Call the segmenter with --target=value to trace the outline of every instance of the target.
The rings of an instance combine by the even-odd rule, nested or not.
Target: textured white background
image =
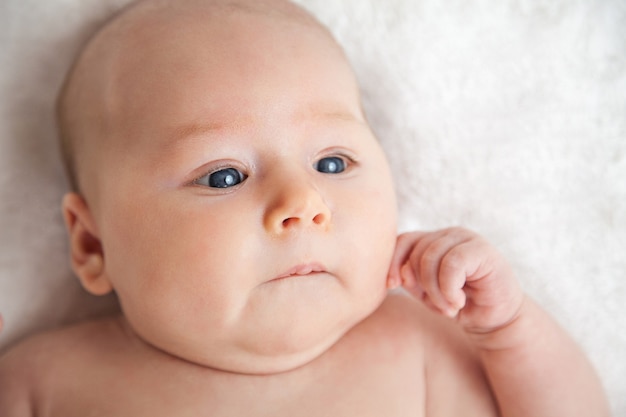
[[[626,417],[626,150],[626,1],[614,0],[298,0],[329,25],[347,51],[361,82],[367,113],[391,160],[398,189],[402,229],[465,225],[483,234],[507,254],[526,290],[557,317],[588,352],[604,380],[616,417]],[[0,311],[7,325],[0,339],[2,348],[36,330],[85,317],[111,308],[112,299],[94,299],[84,294],[69,271],[59,203],[66,186],[56,148],[52,108],[55,92],[77,48],[96,23],[128,0],[1,0],[0,5]]]

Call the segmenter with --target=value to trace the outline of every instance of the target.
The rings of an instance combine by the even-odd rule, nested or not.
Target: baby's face
[[[106,274],[118,295],[127,320],[145,341],[174,355],[209,366],[240,372],[274,372],[294,368],[318,356],[355,324],[376,309],[386,294],[386,276],[396,237],[394,191],[387,162],[362,113],[355,78],[339,50],[321,30],[285,20],[237,12],[206,24],[200,18],[165,19],[143,27],[125,47],[123,64],[115,77],[114,111],[110,122],[115,133],[98,151],[91,208],[101,240]]]

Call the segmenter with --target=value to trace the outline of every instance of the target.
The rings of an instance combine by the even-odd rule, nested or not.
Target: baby
[[[62,207],[69,235],[72,267],[86,290],[99,296],[115,291],[123,312],[117,316],[80,324],[32,337],[5,354],[0,361],[0,416],[481,416],[607,416],[609,411],[598,379],[584,355],[552,319],[524,295],[505,260],[482,238],[462,228],[397,235],[394,189],[386,159],[363,114],[357,82],[343,52],[325,28],[303,10],[285,0],[145,0],[130,6],[98,32],[81,54],[60,95],[59,110],[63,147],[74,191],[64,197]]]

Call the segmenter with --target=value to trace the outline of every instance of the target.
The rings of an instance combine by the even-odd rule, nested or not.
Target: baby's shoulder
[[[47,365],[52,366],[56,363],[79,359],[84,355],[96,350],[102,350],[106,347],[100,342],[106,342],[105,346],[113,343],[125,332],[119,316],[111,316],[104,318],[86,321],[42,332],[27,338],[17,344],[0,357],[0,363],[4,367],[12,367],[12,364],[17,364],[21,367],[42,369]]]
[[[0,357],[0,411],[9,404],[19,404],[23,407],[41,392],[55,386],[62,385],[64,379],[73,378],[80,372],[85,372],[85,365],[105,352],[106,347],[119,340],[123,330],[117,317],[110,317],[105,319],[98,319],[43,332],[29,337],[12,347]],[[22,415],[31,415],[26,412]]]
[[[401,293],[390,295],[376,314],[380,314],[380,320],[388,323],[395,333],[404,334],[403,339],[420,353],[424,366],[425,383],[427,396],[426,403],[428,407],[427,415],[477,415],[486,416],[497,415],[493,398],[478,353],[468,338],[454,320],[435,313],[409,295]],[[450,402],[449,398],[456,398],[455,402]]]
[[[469,363],[480,367],[478,355],[470,340],[455,320],[436,313],[407,293],[401,291],[390,294],[375,314],[380,322],[380,327],[389,329],[389,335],[402,335],[403,342],[413,346],[418,346],[423,355],[426,365],[431,368],[448,363],[451,367],[458,366],[465,368]]]
[[[368,346],[372,348],[393,348],[399,356],[412,360],[418,359],[424,368],[429,368],[430,374],[436,374],[438,370],[445,368],[448,372],[455,368],[466,368],[470,366],[479,367],[479,359],[469,340],[454,320],[435,313],[415,298],[403,291],[392,291],[374,313],[355,328],[348,336],[348,340],[357,339],[359,345]]]

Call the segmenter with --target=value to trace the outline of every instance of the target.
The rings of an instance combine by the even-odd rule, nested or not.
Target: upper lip
[[[306,263],[297,265],[289,269],[275,278],[273,279],[276,280],[296,276],[302,276],[320,272],[325,272],[326,268],[319,263],[313,262],[311,263]]]

